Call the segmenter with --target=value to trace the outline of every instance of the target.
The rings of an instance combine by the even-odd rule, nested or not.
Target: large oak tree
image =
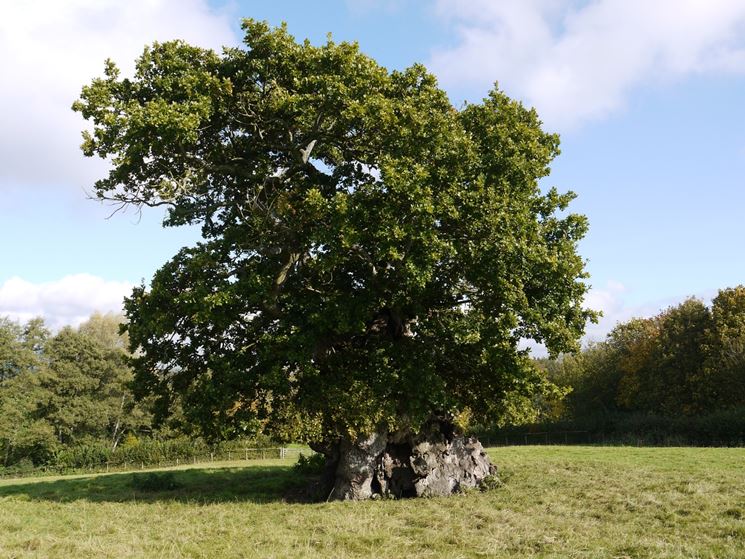
[[[246,19],[244,48],[227,48],[220,54],[176,41],[148,46],[137,62],[134,78],[122,78],[113,62],[107,62],[104,76],[85,87],[74,108],[93,124],[81,147],[86,155],[112,159],[110,174],[94,185],[98,197],[126,206],[168,206],[165,226],[201,225],[202,241],[179,252],[125,302],[139,391],[157,394],[164,414],[175,401],[211,437],[226,437],[260,425],[276,435],[318,442],[359,441],[373,433],[416,432],[434,417],[448,419],[466,409],[476,419],[494,420],[545,383],[520,345],[522,340],[537,340],[554,353],[573,350],[592,312],[582,307],[586,275],[575,247],[587,229],[586,217],[563,212],[574,195],[538,188],[559,148],[558,136],[543,132],[537,115],[495,88],[482,103],[456,108],[422,65],[389,72],[350,43],[299,44],[285,29]]]

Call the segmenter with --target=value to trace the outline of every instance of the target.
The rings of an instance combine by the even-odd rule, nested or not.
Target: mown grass
[[[141,472],[0,482],[0,558],[117,557],[199,558],[240,557],[575,557],[580,558],[694,557],[728,558],[745,557],[745,449],[586,447],[509,447],[489,450],[506,483],[501,489],[443,499],[307,504],[287,502],[285,497],[302,484],[287,461],[264,461],[251,464],[227,463],[172,470],[175,489],[141,491],[133,476],[149,475]]]

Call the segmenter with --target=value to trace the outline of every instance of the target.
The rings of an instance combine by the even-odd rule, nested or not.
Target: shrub
[[[298,461],[293,466],[293,470],[297,473],[305,476],[316,475],[321,475],[324,471],[326,463],[326,459],[324,455],[315,453],[307,457],[301,452],[298,457]]]
[[[54,465],[59,468],[67,469],[96,468],[106,464],[109,460],[112,454],[110,448],[107,443],[97,442],[87,444],[65,447],[56,453],[54,460]]]
[[[493,474],[486,477],[480,482],[479,486],[479,490],[483,492],[491,491],[497,489],[504,487],[504,482],[497,475]]]
[[[139,445],[140,441],[136,435],[132,433],[128,433],[122,441],[120,446],[125,449],[135,447]]]

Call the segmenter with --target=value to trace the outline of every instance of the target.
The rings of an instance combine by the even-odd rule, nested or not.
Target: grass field
[[[509,447],[489,450],[506,483],[502,488],[443,499],[306,504],[286,502],[285,498],[299,482],[287,460],[221,464],[172,470],[177,489],[145,492],[132,480],[147,473],[109,474],[90,476],[0,481],[0,558],[141,557],[163,558],[318,557],[572,557],[595,558],[680,557],[745,558],[745,449],[590,447]]]

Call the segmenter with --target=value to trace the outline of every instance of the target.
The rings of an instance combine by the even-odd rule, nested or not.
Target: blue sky
[[[510,95],[537,109],[547,129],[562,134],[562,151],[545,183],[579,194],[571,209],[589,216],[591,230],[581,245],[593,286],[586,303],[605,312],[605,318],[587,331],[590,338],[601,339],[618,320],[650,315],[691,295],[708,299],[720,288],[744,283],[743,220],[745,209],[745,4],[740,0],[350,0],[306,1],[106,0],[30,0],[4,5],[0,25],[0,131],[0,314],[23,320],[42,313],[53,326],[78,323],[93,311],[115,311],[132,285],[146,279],[177,250],[196,239],[195,230],[162,230],[159,212],[117,214],[86,198],[85,189],[106,171],[105,163],[83,158],[78,149],[83,121],[68,109],[83,84],[101,73],[103,59],[110,56],[126,70],[147,42],[179,38],[210,48],[239,42],[241,16],[287,23],[292,34],[319,44],[330,31],[336,40],[358,40],[363,51],[392,69],[423,61],[435,74],[456,105],[482,98],[495,80]]]

